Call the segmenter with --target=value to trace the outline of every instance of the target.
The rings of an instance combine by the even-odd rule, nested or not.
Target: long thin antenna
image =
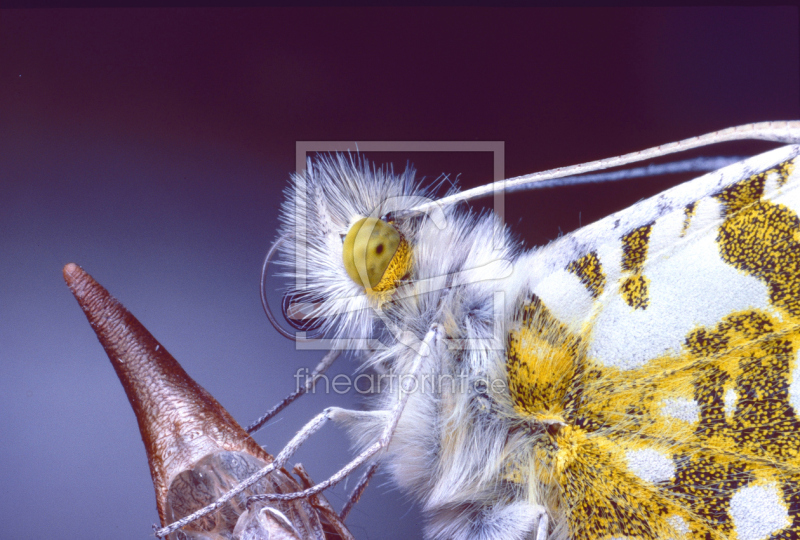
[[[566,167],[562,167],[491,183],[445,197],[434,202],[429,202],[397,214],[410,215],[428,212],[435,206],[445,206],[490,195],[502,191],[523,189],[529,185],[548,180],[586,173],[624,165],[713,144],[737,140],[761,140],[786,143],[800,143],[800,121],[776,121],[742,125],[679,141],[623,155]]]
[[[750,156],[718,156],[716,157],[700,157],[666,163],[655,164],[613,171],[609,171],[535,181],[534,183],[520,185],[505,189],[506,193],[520,191],[579,185],[593,183],[603,183],[638,178],[693,172],[705,172],[714,171],[743,160]]]

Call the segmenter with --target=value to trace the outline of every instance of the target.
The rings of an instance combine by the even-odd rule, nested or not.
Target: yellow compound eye
[[[398,248],[405,243],[396,229],[391,225],[381,220],[374,218],[363,218],[352,226],[345,237],[343,247],[343,260],[346,271],[352,280],[365,288],[372,289],[394,287],[394,280],[402,276],[392,276],[391,284],[381,284],[381,280],[398,252]],[[403,259],[407,258],[407,249],[401,249]],[[361,276],[365,274],[369,284],[365,283]],[[403,261],[403,266],[407,266],[407,261]],[[379,283],[384,286],[378,288]]]

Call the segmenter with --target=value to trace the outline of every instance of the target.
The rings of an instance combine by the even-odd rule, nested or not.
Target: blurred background
[[[322,354],[298,351],[271,328],[261,310],[258,291],[261,261],[275,235],[282,192],[294,168],[296,141],[504,141],[506,177],[621,154],[747,122],[800,118],[798,9],[787,7],[761,8],[567,9],[82,9],[0,11],[0,258],[5,272],[0,291],[0,523],[7,538],[150,538],[157,516],[152,485],[136,421],[106,356],[60,275],[64,263],[77,262],[126,305],[200,383],[245,426],[294,388],[296,369],[314,365]],[[636,180],[508,196],[506,220],[532,246],[544,243],[686,178]],[[347,521],[357,539],[419,538],[422,524],[419,506],[379,474]],[[403,169],[409,160],[429,182],[444,174],[472,186],[492,180],[492,156],[486,152],[372,156]],[[359,396],[315,395],[306,397],[257,434],[256,439],[274,453],[323,406],[359,407]],[[296,456],[321,481],[352,457],[346,435],[329,425]],[[746,155],[775,145],[743,143],[705,150],[692,155]],[[340,509],[348,488],[338,487],[327,496]],[[343,358],[332,373],[351,373],[357,365]]]

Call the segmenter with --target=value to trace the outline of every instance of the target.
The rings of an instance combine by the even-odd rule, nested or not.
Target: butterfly
[[[327,408],[301,431],[275,460],[280,465],[329,418],[348,428],[363,451],[333,478],[294,496],[309,496],[346,477],[359,465],[372,463],[358,490],[378,465],[387,467],[399,485],[423,504],[427,538],[543,539],[774,539],[800,536],[800,250],[800,146],[790,145],[744,160],[668,190],[528,252],[493,212],[472,212],[458,204],[475,193],[454,191],[441,199],[416,183],[410,171],[398,176],[343,155],[311,161],[304,175],[296,176],[283,207],[278,260],[294,283],[283,313],[298,329],[315,330],[335,350],[350,350],[377,378],[380,391],[369,412]],[[481,189],[484,194],[534,180],[574,174],[715,141],[751,137],[800,143],[800,123],[777,122],[746,126],[628,156],[542,174]],[[273,500],[292,496],[263,495]]]

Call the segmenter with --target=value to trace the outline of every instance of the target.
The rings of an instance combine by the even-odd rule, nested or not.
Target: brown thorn
[[[243,452],[270,463],[272,458],[233,418],[209,393],[192,379],[168,352],[126,308],[79,266],[69,262],[63,269],[64,279],[78,302],[106,352],[125,390],[136,416],[147,454],[155,490],[158,511],[162,526],[166,525],[166,500],[171,481],[178,474],[189,469],[205,456],[221,450]],[[295,492],[299,485],[282,470],[272,474],[282,491]],[[334,529],[345,527],[337,522]],[[313,522],[318,516],[308,516]]]

